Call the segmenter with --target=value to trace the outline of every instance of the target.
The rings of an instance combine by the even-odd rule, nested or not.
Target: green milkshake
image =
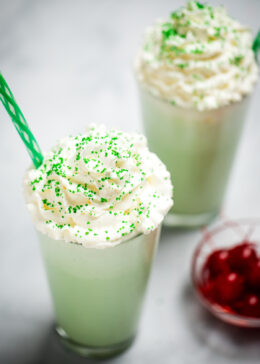
[[[142,234],[110,249],[89,249],[82,246],[62,241],[54,241],[45,235],[40,234],[41,249],[46,268],[48,278],[53,300],[58,326],[57,330],[69,347],[75,347],[79,353],[100,356],[105,356],[123,351],[132,343],[136,333],[144,296],[159,236],[159,228],[147,235]]]
[[[191,0],[187,6],[176,11],[165,21],[158,21],[154,26],[147,29],[143,45],[135,59],[135,72],[138,82],[142,114],[144,126],[151,150],[158,154],[171,173],[175,189],[175,204],[165,220],[167,224],[175,226],[198,226],[207,223],[217,214],[220,209],[243,126],[251,92],[258,76],[258,69],[252,49],[252,36],[248,29],[227,15],[223,7],[214,8]]]
[[[100,357],[115,355],[126,349],[132,342],[136,333],[147,284],[159,237],[161,222],[172,205],[172,187],[169,173],[157,156],[149,151],[144,137],[137,134],[129,134],[99,126],[91,126],[84,134],[61,140],[53,150],[45,154],[43,164],[37,170],[33,168],[27,171],[24,181],[26,203],[38,231],[43,260],[45,264],[57,321],[57,331],[65,345],[82,355]]]

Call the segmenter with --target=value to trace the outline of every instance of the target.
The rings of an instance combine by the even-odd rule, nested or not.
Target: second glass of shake
[[[249,29],[227,15],[223,7],[214,8],[191,0],[186,6],[172,13],[168,20],[159,20],[154,26],[147,29],[142,46],[135,60],[135,73],[138,83],[144,127],[151,150],[158,154],[171,173],[175,189],[175,204],[165,220],[167,224],[175,226],[198,226],[208,223],[220,210],[234,158],[246,115],[251,93],[258,77],[258,68],[252,48],[252,36]]]

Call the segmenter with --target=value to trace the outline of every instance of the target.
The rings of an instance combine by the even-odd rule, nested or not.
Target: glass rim
[[[255,88],[255,84],[251,91],[245,94],[243,94],[241,99],[237,101],[233,101],[226,105],[223,105],[216,108],[201,110],[194,108],[195,107],[190,108],[186,108],[181,106],[175,105],[173,105],[170,101],[165,98],[156,95],[148,89],[148,87],[135,76],[136,81],[141,90],[144,91],[153,98],[162,102],[177,110],[187,112],[196,112],[199,114],[207,113],[211,113],[220,110],[224,110],[229,108],[232,106],[237,105],[243,102],[244,102],[247,98],[248,100],[253,93]]]
[[[160,230],[161,226],[161,224],[160,224],[153,230],[152,230],[147,234],[143,233],[139,233],[136,235],[135,235],[128,239],[122,241],[118,243],[109,245],[110,244],[104,243],[89,245],[84,245],[80,243],[70,241],[66,241],[63,239],[55,239],[51,237],[47,234],[42,232],[37,229],[36,228],[37,233],[54,241],[61,242],[68,244],[73,244],[73,245],[88,249],[93,249],[100,250],[114,248],[122,245],[123,244],[129,243],[133,240],[142,236],[148,236],[153,232]]]

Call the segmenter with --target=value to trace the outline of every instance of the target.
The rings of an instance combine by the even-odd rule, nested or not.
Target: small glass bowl
[[[218,318],[230,324],[242,327],[260,327],[260,318],[249,317],[231,312],[218,304],[207,299],[198,288],[202,281],[202,269],[209,255],[217,249],[224,249],[231,248],[244,241],[248,241],[254,243],[258,258],[260,255],[260,219],[241,219],[234,221],[228,220],[222,222],[208,232],[207,228],[203,230],[203,237],[194,252],[192,260],[191,274],[192,282],[199,300],[205,308]]]

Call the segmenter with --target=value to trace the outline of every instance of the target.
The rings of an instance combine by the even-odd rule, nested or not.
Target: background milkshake
[[[26,203],[39,233],[40,242],[56,313],[59,334],[67,345],[83,355],[106,356],[120,352],[130,345],[135,335],[144,295],[160,231],[160,225],[165,215],[172,205],[172,188],[168,171],[156,156],[147,149],[145,137],[138,135],[125,133],[100,127],[92,126],[84,134],[61,140],[53,150],[45,155],[42,165],[37,169],[28,169],[24,181]]]
[[[223,7],[215,8],[191,0],[186,6],[171,14],[168,20],[158,22],[147,30],[143,45],[135,60],[135,71],[139,86],[142,113],[145,129],[151,149],[157,153],[171,172],[174,183],[176,195],[174,208],[167,218],[168,224],[186,226],[201,225],[208,222],[220,209],[238,142],[241,133],[250,94],[257,79],[258,69],[252,49],[252,37],[249,30],[227,15]]]

